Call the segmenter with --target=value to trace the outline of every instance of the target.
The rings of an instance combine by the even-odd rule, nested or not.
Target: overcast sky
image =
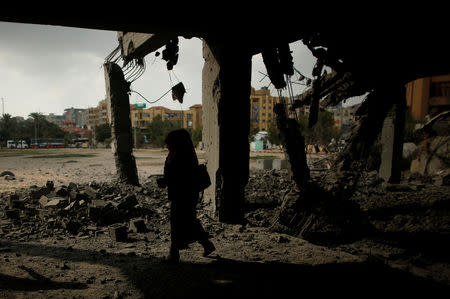
[[[26,117],[33,112],[62,114],[66,107],[85,108],[97,106],[98,102],[105,98],[105,89],[104,72],[102,66],[106,56],[118,46],[117,35],[115,31],[92,30],[63,27],[0,22],[0,98],[4,98],[4,113]],[[202,41],[196,38],[188,39],[180,38],[179,60],[172,73],[172,84],[177,84],[179,79],[184,85],[187,91],[182,105],[173,101],[170,92],[155,105],[162,106],[173,109],[188,109],[190,105],[201,104],[201,74],[204,61],[202,55]],[[152,53],[146,56],[146,72],[130,86],[153,102],[172,87],[165,62]],[[316,60],[301,42],[290,44],[294,61],[294,66],[306,76],[311,77],[311,72]],[[267,73],[260,55],[254,55],[252,62],[252,86],[257,89],[270,84],[269,79],[258,72]],[[130,99],[131,104],[146,102],[132,92]],[[301,93],[305,87],[293,84],[295,93]],[[272,96],[278,95],[271,85]]]

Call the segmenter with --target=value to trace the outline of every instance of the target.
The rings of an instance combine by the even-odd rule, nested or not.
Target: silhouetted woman
[[[199,192],[195,182],[198,165],[198,161],[192,141],[188,132],[183,129],[178,129],[170,132],[165,139],[169,152],[164,165],[164,178],[158,182],[162,187],[167,186],[168,190],[168,198],[170,202],[171,245],[169,254],[166,258],[166,262],[178,262],[180,257],[179,250],[188,248],[189,244],[198,241],[204,248],[203,256],[207,256],[216,249],[213,244],[209,239],[209,235],[203,228],[196,216],[196,208],[199,198]]]

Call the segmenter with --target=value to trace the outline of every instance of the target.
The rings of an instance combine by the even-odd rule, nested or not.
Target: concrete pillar
[[[138,177],[135,159],[132,153],[133,144],[131,128],[130,111],[128,92],[129,86],[124,77],[122,70],[117,64],[111,63],[105,63],[104,66],[106,91],[107,99],[107,104],[112,136],[112,147],[115,160],[116,168],[119,180],[126,183],[134,185],[139,185]]]
[[[381,153],[381,164],[379,170],[379,176],[387,182],[394,183],[398,183],[401,178],[401,164],[403,148],[404,131],[406,107],[406,99],[405,88],[401,88],[400,92],[395,92],[391,95],[396,97],[395,103],[388,113],[384,121],[381,133],[381,144],[382,148]]]
[[[203,141],[205,145],[208,170],[213,184],[205,192],[205,203],[209,206],[211,214],[218,217],[219,221],[230,223],[239,223],[243,221],[244,190],[248,181],[249,169],[249,143],[248,139],[250,123],[250,110],[251,56],[245,47],[240,47],[233,43],[223,43],[209,40],[203,43],[203,55],[205,62],[202,73],[203,135]]]

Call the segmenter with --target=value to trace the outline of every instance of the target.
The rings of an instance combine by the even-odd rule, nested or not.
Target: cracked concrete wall
[[[248,180],[249,168],[249,142],[248,138],[250,125],[250,112],[251,58],[250,51],[245,46],[237,47],[232,43],[211,40],[203,42],[203,55],[205,62],[202,73],[203,128],[203,139],[206,149],[206,158],[212,183],[205,193],[205,202],[208,206],[212,216],[218,217],[219,221],[231,223],[239,223],[243,221],[244,190]]]

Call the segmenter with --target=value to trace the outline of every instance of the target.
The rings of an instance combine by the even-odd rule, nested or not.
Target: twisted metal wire
[[[119,65],[122,64],[122,71],[124,75],[126,81],[131,83],[137,80],[145,72],[146,68],[145,58],[136,58],[127,63],[125,63],[120,50],[121,50],[120,45],[119,45],[105,58],[105,62],[110,62],[115,63]]]

